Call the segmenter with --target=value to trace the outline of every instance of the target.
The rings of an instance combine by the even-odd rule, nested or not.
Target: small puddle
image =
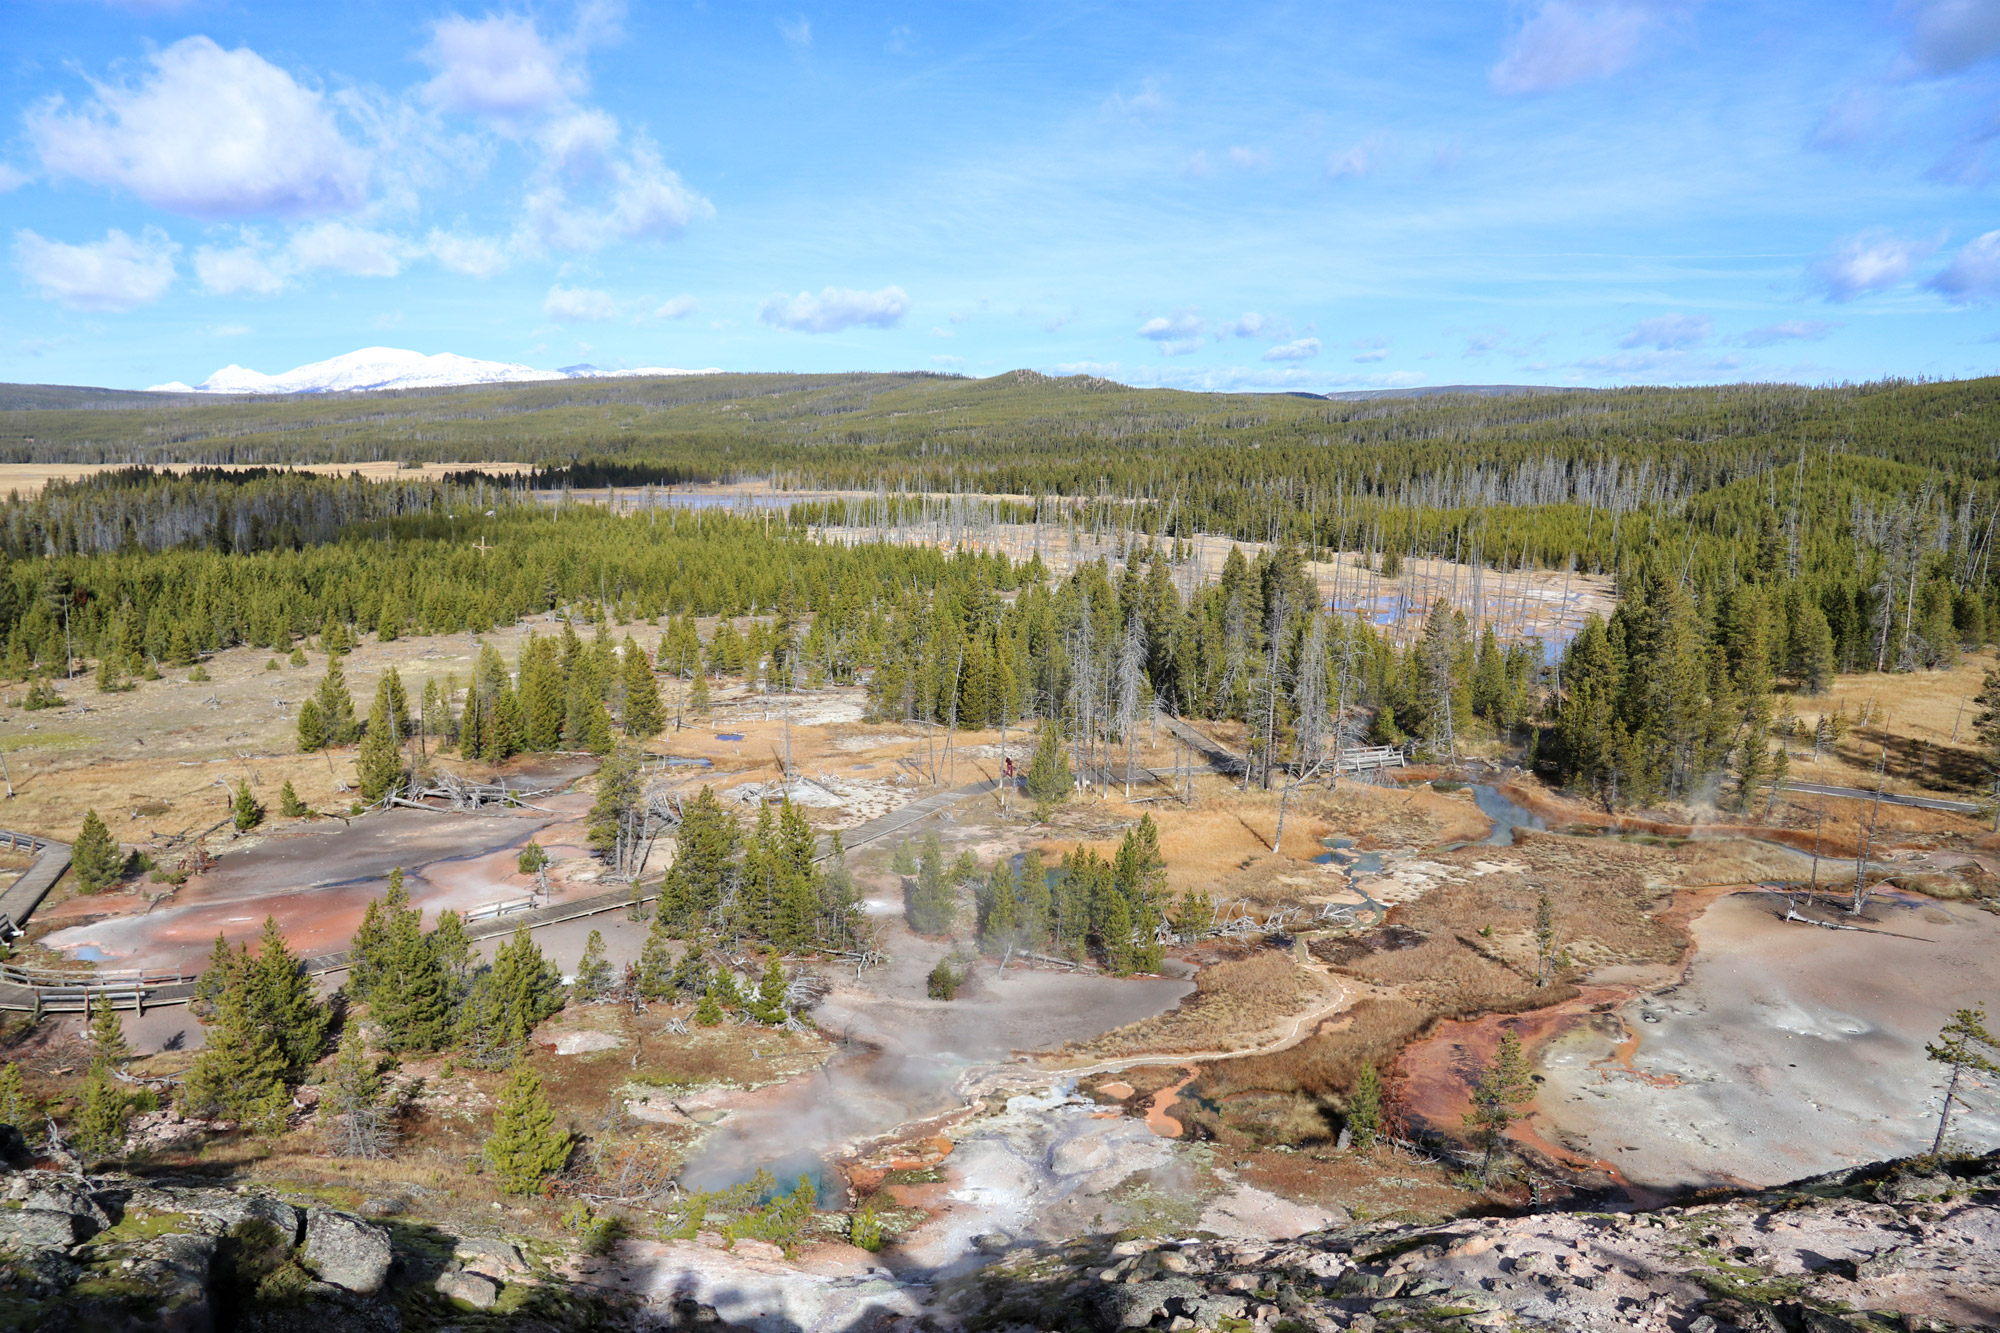
[[[1482,842],[1487,845],[1510,846],[1515,842],[1515,830],[1523,828],[1535,831],[1546,830],[1545,821],[1513,800],[1491,784],[1474,783],[1470,785],[1477,808],[1494,823],[1493,831]]]

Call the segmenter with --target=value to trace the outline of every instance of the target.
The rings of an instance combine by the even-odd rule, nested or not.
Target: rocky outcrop
[[[29,1171],[11,1175],[0,1211],[0,1327],[79,1333],[383,1333],[444,1324],[468,1311],[491,1310],[515,1287],[543,1329],[608,1328],[609,1304],[551,1285],[512,1242],[494,1237],[453,1238],[426,1227],[416,1248],[402,1248],[389,1228],[348,1213],[249,1189]]]
[[[1116,1330],[1283,1329],[1369,1333],[1442,1328],[1557,1328],[1668,1333],[1867,1333],[1871,1330],[1942,1330],[2000,1327],[2000,1155],[1945,1165],[1887,1164],[1692,1206],[1634,1214],[1546,1213],[1417,1227],[1383,1224],[1345,1226],[1273,1245],[1222,1244],[1203,1239],[1078,1243],[1058,1252],[1018,1256],[939,1291],[932,1308],[971,1330],[1019,1324]]]

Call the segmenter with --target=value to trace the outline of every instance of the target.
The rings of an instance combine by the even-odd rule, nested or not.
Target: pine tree
[[[2000,1041],[1986,1028],[1986,1013],[1983,1005],[1973,1008],[1960,1008],[1943,1028],[1937,1041],[1926,1045],[1927,1059],[1948,1066],[1950,1074],[1940,1107],[1939,1122],[1930,1153],[1935,1156],[1943,1151],[1953,1104],[1959,1099],[1958,1089],[1962,1074],[1968,1070],[1989,1075],[2000,1075]]]
[[[991,873],[985,893],[982,897],[983,917],[979,928],[982,941],[988,953],[999,953],[1018,944],[1019,913],[1014,872],[1007,860],[1001,860]]]
[[[542,752],[554,750],[561,745],[566,692],[556,641],[532,635],[520,653],[518,691],[521,701],[525,745],[530,751]]]
[[[273,1132],[282,1127],[289,1100],[285,1079],[287,1061],[275,1034],[253,1011],[244,966],[239,964],[215,1001],[213,1022],[204,1019],[205,1042],[182,1086],[182,1103],[186,1114],[224,1118],[261,1132]]]
[[[463,1002],[469,991],[477,960],[472,941],[465,928],[463,919],[456,911],[446,910],[440,913],[437,924],[429,934],[430,944],[446,983],[447,1007],[454,1010]]]
[[[113,1082],[109,1065],[94,1063],[86,1080],[82,1102],[72,1125],[72,1137],[77,1147],[88,1157],[105,1157],[115,1154],[123,1144],[132,1111],[129,1097]]]
[[[395,874],[364,957],[355,954],[356,971],[363,972],[371,1020],[381,1035],[381,1044],[390,1051],[434,1051],[446,1044],[453,1026],[453,983],[438,955],[435,939],[420,932],[420,912],[404,907],[400,874]],[[355,946],[363,944],[363,934],[357,931]],[[364,914],[363,931],[372,924]]]
[[[650,661],[631,637],[627,636],[624,646],[622,668],[624,687],[624,724],[627,735],[637,739],[645,739],[657,735],[665,726],[665,713],[656,679]]]
[[[529,1068],[518,1067],[499,1097],[493,1127],[483,1153],[492,1166],[505,1193],[528,1194],[539,1192],[545,1179],[565,1166],[571,1150],[571,1136],[556,1129],[555,1114],[544,1093],[539,1077]]]
[[[323,744],[338,746],[350,744],[354,740],[357,729],[354,705],[337,655],[329,655],[327,670],[313,697],[325,738]],[[301,736],[303,749],[303,728],[304,712],[301,708]]]
[[[299,959],[292,952],[274,916],[266,916],[257,956],[244,977],[252,1017],[272,1034],[286,1060],[288,1078],[298,1080],[323,1055],[330,1015]]]
[[[1365,1151],[1373,1147],[1381,1131],[1381,1092],[1378,1072],[1373,1064],[1364,1062],[1357,1076],[1355,1086],[1348,1102],[1346,1125],[1353,1148]]]
[[[130,1057],[131,1049],[125,1038],[122,1022],[109,999],[99,998],[88,1029],[91,1066],[114,1067]]]
[[[696,1024],[706,1027],[714,1027],[720,1025],[724,1020],[725,1015],[718,999],[715,985],[711,984],[703,993],[698,1003],[693,1017]]]
[[[298,796],[292,782],[288,778],[282,785],[279,796],[279,812],[283,818],[301,818],[307,816],[310,812],[308,808]]]
[[[1536,983],[1538,987],[1548,985],[1555,955],[1556,929],[1552,898],[1544,889],[1538,897],[1534,934],[1537,960]]]
[[[25,1088],[18,1063],[10,1061],[0,1066],[0,1123],[13,1126],[25,1134],[35,1114],[33,1100]]]
[[[711,695],[706,673],[698,672],[693,679],[688,698],[688,708],[698,717],[707,715],[711,708]]]
[[[587,846],[611,863],[613,870],[624,871],[629,858],[636,854],[637,823],[640,789],[638,753],[629,746],[621,746],[605,760],[597,775],[597,795],[587,819]]]
[[[322,1094],[321,1111],[326,1120],[328,1148],[338,1157],[375,1159],[387,1156],[395,1140],[389,1109],[386,1104],[377,1060],[368,1053],[359,1024],[349,1024],[342,1036],[334,1068]]]
[[[315,699],[309,698],[300,704],[296,725],[296,735],[299,748],[302,753],[313,753],[326,748],[329,743],[329,736],[325,720]]]
[[[782,1025],[789,1015],[785,1005],[788,983],[775,949],[769,953],[756,995],[751,1004],[751,1016],[758,1022],[773,1026]]]
[[[266,812],[264,806],[256,800],[247,778],[238,783],[232,805],[232,819],[234,828],[240,833],[247,832],[262,823]]]
[[[1974,734],[1980,742],[1982,760],[1992,777],[1995,803],[1995,829],[2000,832],[2000,669],[1989,668],[1984,672],[1981,688],[1971,701],[1981,708],[1974,718]]]
[[[671,978],[678,970],[672,958],[673,928],[672,920],[666,912],[660,911],[655,914],[642,948],[638,964],[637,979],[641,995],[648,999],[664,998],[672,992]],[[691,944],[682,962],[696,953],[696,947]]]
[[[1069,799],[1074,783],[1058,725],[1051,720],[1044,720],[1040,727],[1037,748],[1025,779],[1026,794],[1035,802],[1039,818],[1045,821],[1054,808]]]
[[[601,932],[593,928],[588,938],[585,949],[575,974],[573,988],[580,1001],[592,1002],[605,998],[612,986],[612,969],[606,957],[605,945]]]
[[[401,744],[407,733],[407,720],[398,704],[397,676],[392,668],[379,682],[357,759],[360,800],[367,805],[373,805],[401,787],[406,774],[401,752]]]
[[[924,935],[938,935],[947,932],[952,924],[956,908],[951,885],[943,867],[942,850],[936,832],[927,835],[920,854],[917,880],[906,892],[905,916],[911,931]]]
[[[1481,1172],[1482,1180],[1490,1180],[1494,1161],[1509,1126],[1521,1117],[1520,1106],[1532,1098],[1534,1089],[1531,1069],[1523,1053],[1518,1035],[1510,1029],[1503,1032],[1492,1060],[1479,1070],[1471,1086],[1470,1099],[1473,1109],[1464,1115],[1465,1125],[1483,1149]]]
[[[86,811],[79,833],[71,849],[71,864],[81,892],[94,894],[115,883],[122,877],[125,856],[94,808]]]
[[[563,1002],[560,971],[544,958],[534,941],[526,923],[521,922],[510,940],[496,951],[491,974],[503,1007],[501,1021],[506,1039],[523,1044],[535,1027],[559,1010]]]
[[[398,866],[391,869],[384,898],[370,900],[365,906],[362,920],[350,942],[347,990],[353,998],[364,1001],[368,999],[377,977],[387,964],[387,951],[392,930],[399,929],[399,918],[410,912],[402,867]],[[225,948],[218,935],[217,950]]]

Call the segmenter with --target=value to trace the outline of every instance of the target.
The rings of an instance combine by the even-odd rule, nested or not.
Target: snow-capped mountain
[[[551,372],[519,364],[475,359],[444,353],[429,356],[408,350],[374,346],[270,376],[232,364],[192,386],[176,381],[153,386],[149,391],[231,394],[302,394],[589,378],[692,375],[720,373],[718,369],[691,370],[652,367],[608,372],[585,364]]]

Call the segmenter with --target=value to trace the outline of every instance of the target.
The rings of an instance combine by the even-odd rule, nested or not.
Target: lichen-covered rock
[[[297,1244],[301,1237],[303,1217],[299,1209],[269,1195],[250,1193],[238,1195],[226,1195],[200,1205],[199,1212],[214,1219],[226,1229],[248,1221],[260,1221],[271,1225],[288,1243]]]
[[[356,1294],[371,1295],[381,1290],[393,1260],[393,1250],[387,1232],[356,1217],[326,1208],[312,1208],[307,1212],[304,1263],[324,1280]]]
[[[67,1212],[84,1219],[90,1232],[111,1226],[115,1219],[94,1191],[81,1181],[59,1177],[50,1177],[43,1180],[24,1200],[24,1208]]]
[[[467,1271],[447,1271],[438,1277],[434,1287],[440,1294],[482,1310],[490,1308],[496,1303],[499,1293],[499,1284],[489,1277]]]
[[[1164,1320],[1179,1312],[1179,1308],[1202,1300],[1206,1293],[1200,1285],[1186,1278],[1169,1278],[1152,1281],[1105,1284],[1094,1296],[1101,1326],[1110,1330],[1148,1327],[1156,1318]]]
[[[63,1250],[85,1239],[97,1229],[87,1218],[71,1212],[53,1209],[24,1207],[20,1209],[0,1209],[0,1248],[18,1251]]]
[[[525,1272],[528,1268],[518,1248],[510,1242],[495,1238],[467,1237],[457,1240],[454,1256],[467,1271],[481,1274],[503,1282],[514,1274]]]

